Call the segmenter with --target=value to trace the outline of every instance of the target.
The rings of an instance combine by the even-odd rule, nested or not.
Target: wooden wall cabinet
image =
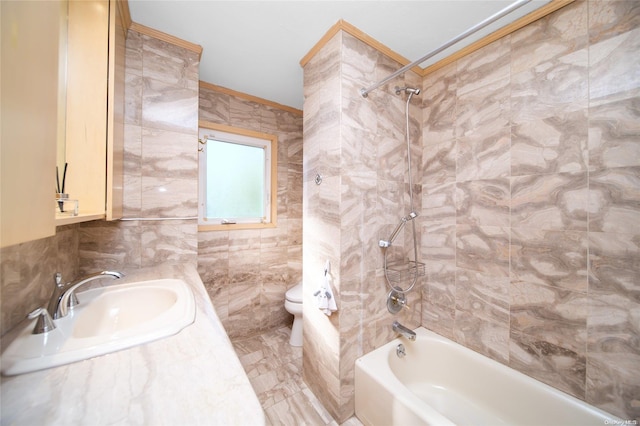
[[[101,218],[112,220],[122,217],[124,122],[124,83],[125,33],[119,1],[113,0],[69,1],[68,30],[66,137],[65,157],[68,164],[65,190],[71,198],[79,200],[79,217],[57,215],[56,224],[73,223]]]
[[[123,217],[124,160],[124,122],[125,88],[125,64],[126,42],[128,15],[128,7],[126,3],[120,0],[111,0],[110,5],[109,49],[108,94],[107,139],[106,202],[106,220],[115,220]]]
[[[58,94],[59,42],[66,4],[57,1],[43,2],[0,1],[1,29],[1,85],[0,186],[0,247],[5,247],[54,235],[55,180],[56,142],[58,130]]]
[[[126,0],[61,0],[41,2],[17,1],[0,1],[1,35],[1,64],[0,200],[0,247],[6,247],[55,235],[55,226],[102,218],[113,220],[121,218],[123,181],[125,40],[129,18]],[[65,191],[80,202],[80,216],[57,216],[55,199],[56,185],[55,171],[58,139],[64,139],[65,160],[69,165]],[[66,78],[62,78],[65,70],[59,66],[66,63]],[[59,91],[66,81],[66,90]]]
[[[105,210],[106,165],[107,115],[107,97],[108,81],[106,72],[108,68],[109,2],[105,0],[73,1],[69,1],[68,22],[66,133],[65,160],[68,165],[66,176],[65,192],[73,199],[79,200],[80,217],[104,215]]]

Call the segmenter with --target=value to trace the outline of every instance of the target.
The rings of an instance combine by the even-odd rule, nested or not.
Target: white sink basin
[[[57,328],[45,334],[31,334],[36,320],[30,321],[2,354],[2,375],[15,375],[62,365],[128,348],[173,335],[192,323],[195,318],[195,303],[193,294],[185,282],[175,279],[160,279],[108,286],[76,293],[80,304],[70,311],[68,316],[54,321]]]

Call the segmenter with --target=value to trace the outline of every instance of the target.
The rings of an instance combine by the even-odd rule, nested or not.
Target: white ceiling
[[[511,4],[515,0],[412,0],[355,1],[303,0],[276,1],[166,0],[128,0],[132,21],[203,46],[200,68],[200,80],[205,81],[302,110],[303,96],[302,69],[299,62],[321,38],[338,20],[343,19],[410,61],[418,59],[480,22]],[[533,0],[526,5],[469,38],[421,65],[423,68],[439,58],[445,57],[473,41],[546,4],[550,0]]]

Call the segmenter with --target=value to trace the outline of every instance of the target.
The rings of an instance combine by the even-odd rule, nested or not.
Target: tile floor
[[[251,383],[264,409],[267,425],[276,426],[297,426],[301,425],[316,426],[332,425],[337,426],[338,424],[302,380],[302,348],[289,346],[290,327],[282,327],[257,336],[231,340]],[[341,425],[345,426],[363,426],[356,417],[352,417]]]

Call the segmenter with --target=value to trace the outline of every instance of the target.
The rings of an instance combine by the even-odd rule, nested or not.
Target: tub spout
[[[404,326],[397,321],[394,321],[392,325],[392,329],[396,332],[412,341],[416,340],[416,333],[413,331]]]

